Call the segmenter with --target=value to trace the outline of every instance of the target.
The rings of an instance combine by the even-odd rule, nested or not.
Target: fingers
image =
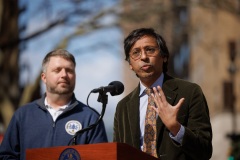
[[[158,107],[156,106],[151,106],[152,109],[155,110],[155,111],[158,115],[159,110],[158,112]]]
[[[155,87],[153,87],[153,93],[150,95],[153,97],[155,104],[154,108],[153,106],[152,108],[158,113],[162,106],[163,107],[167,106],[167,103],[165,103],[166,101],[165,96],[161,88],[161,87],[158,86],[157,88]]]
[[[153,92],[151,96],[153,97],[156,105],[156,107],[161,106],[167,106],[168,102],[167,101],[164,93],[160,86],[156,86],[158,87],[153,87]],[[178,102],[175,107],[178,109],[181,107],[184,102],[185,99],[183,98],[181,98]]]
[[[179,109],[182,105],[183,104],[185,99],[183,98],[181,98],[177,104],[176,107],[177,108]]]
[[[154,97],[155,98],[158,100],[162,101],[160,102],[165,102],[166,100],[166,98],[163,91],[160,86],[157,86],[157,88],[155,87],[153,87]]]

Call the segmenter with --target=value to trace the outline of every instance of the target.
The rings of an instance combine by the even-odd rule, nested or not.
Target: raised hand
[[[157,86],[157,89],[155,86],[153,89],[153,93],[150,95],[154,98],[155,106],[152,106],[152,107],[157,113],[165,125],[174,136],[176,136],[176,135],[180,129],[180,124],[177,120],[177,114],[184,101],[184,98],[181,98],[178,103],[174,106],[173,106],[167,102],[165,95],[163,91],[160,86]]]

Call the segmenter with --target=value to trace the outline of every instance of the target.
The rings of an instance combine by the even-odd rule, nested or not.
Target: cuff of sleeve
[[[172,137],[172,139],[180,144],[182,144],[183,137],[185,132],[185,128],[181,125],[180,129],[176,136],[174,136],[170,131],[169,135],[171,139]]]

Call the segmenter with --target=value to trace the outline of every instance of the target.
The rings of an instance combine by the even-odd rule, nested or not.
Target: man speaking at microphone
[[[167,74],[167,66],[169,53],[164,39],[151,28],[140,28],[131,32],[124,41],[125,54],[131,70],[135,72],[140,81],[136,88],[128,95],[119,102],[117,106],[114,121],[114,141],[119,142],[126,143],[162,160],[207,160],[211,158],[212,152],[212,132],[207,102],[200,87],[196,84],[172,77]]]
[[[60,49],[49,52],[42,61],[42,72],[41,77],[46,87],[46,93],[42,98],[27,104],[19,108],[14,114],[6,132],[0,148],[0,160],[16,159],[25,160],[26,158],[26,150],[32,148],[39,148],[57,146],[67,146],[76,132],[93,124],[98,120],[100,114],[76,99],[73,92],[75,87],[76,74],[75,71],[76,64],[74,56],[66,50]],[[76,137],[76,144],[85,144],[107,142],[107,137],[103,120],[96,127]]]

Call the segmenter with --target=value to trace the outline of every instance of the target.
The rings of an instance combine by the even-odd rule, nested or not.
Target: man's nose
[[[61,76],[67,76],[67,71],[64,69],[62,69],[61,72]]]
[[[140,59],[146,59],[147,57],[146,52],[145,54],[145,50],[142,50],[141,53],[140,57],[142,58]]]

